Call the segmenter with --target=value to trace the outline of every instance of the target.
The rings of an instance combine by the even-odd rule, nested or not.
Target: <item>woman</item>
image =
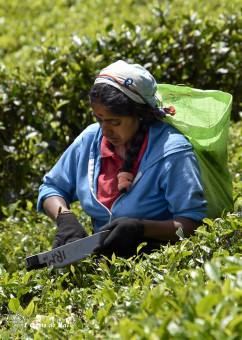
[[[106,230],[111,231],[103,244],[96,247],[93,252],[108,254],[113,252],[121,256],[129,256],[134,253],[138,244],[144,240],[173,241],[177,239],[176,231],[181,227],[185,236],[192,235],[206,215],[206,202],[203,198],[203,189],[199,166],[191,145],[186,138],[171,126],[160,119],[167,113],[174,114],[174,107],[159,109],[156,94],[157,85],[152,75],[140,65],[127,63],[120,60],[102,70],[91,89],[89,97],[96,123],[91,125],[80,134],[49,173],[44,178],[44,182],[40,189],[37,209],[57,221],[58,229],[53,242],[53,248],[87,236],[87,233],[78,221],[77,217],[68,210],[71,202],[80,201],[82,208],[92,219],[95,232]]]

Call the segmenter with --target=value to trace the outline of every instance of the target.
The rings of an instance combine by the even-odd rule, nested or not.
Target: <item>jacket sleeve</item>
[[[72,143],[69,147],[60,158],[59,160],[50,171],[50,172],[45,175],[43,179],[43,184],[40,186],[38,199],[37,206],[38,211],[44,212],[43,207],[43,202],[47,197],[54,196],[59,196],[63,198],[66,202],[69,207],[70,203],[77,201],[76,190],[76,176],[79,158],[81,146],[81,141]]]
[[[68,206],[72,203],[78,200],[76,193],[76,180],[78,165],[80,158],[81,153],[86,154],[85,152],[82,152],[83,146],[83,132],[69,147],[63,154],[58,161],[50,171],[50,172],[45,175],[43,179],[43,184],[40,186],[38,199],[37,206],[38,211],[44,212],[43,207],[43,202],[47,197],[54,196],[59,196],[63,198],[66,202]],[[85,166],[85,164],[82,165]]]
[[[168,209],[173,214],[173,218],[180,217],[187,217],[201,222],[206,216],[207,202],[204,198],[204,191],[199,164],[196,157],[192,151],[187,151],[169,157],[169,166],[163,178],[162,185],[165,192],[165,197],[168,203]]]
[[[43,183],[39,189],[39,195],[37,205],[38,211],[43,212],[43,202],[47,197],[54,196],[60,196],[65,200],[68,206],[75,201],[80,200],[77,194],[79,186],[84,184],[79,182],[81,178],[88,186],[88,164],[92,146],[94,142],[100,134],[100,127],[98,123],[95,123],[88,126],[75,140],[63,154],[58,161],[50,171],[50,172],[45,175],[43,179]],[[82,177],[80,174],[81,171]]]

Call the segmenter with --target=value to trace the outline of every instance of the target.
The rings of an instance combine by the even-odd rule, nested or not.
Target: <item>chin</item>
[[[117,139],[107,138],[110,143],[115,146],[117,146],[122,145],[122,144],[119,139]]]

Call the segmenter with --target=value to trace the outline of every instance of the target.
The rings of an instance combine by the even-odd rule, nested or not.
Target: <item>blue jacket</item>
[[[206,207],[207,203],[203,198],[203,186],[201,178],[199,165],[192,146],[184,136],[167,123],[159,122],[150,127],[147,147],[142,159],[136,176],[129,191],[118,198],[114,203],[110,211],[97,200],[97,181],[101,164],[100,151],[102,136],[101,128],[98,123],[93,124],[86,128],[75,140],[64,153],[51,171],[44,176],[43,183],[39,188],[38,210],[44,212],[42,204],[43,200],[50,196],[61,196],[69,204],[79,200],[84,212],[95,220],[94,228],[97,233],[99,228],[112,220],[123,216],[156,220],[166,220],[182,216],[201,221],[206,217]]]

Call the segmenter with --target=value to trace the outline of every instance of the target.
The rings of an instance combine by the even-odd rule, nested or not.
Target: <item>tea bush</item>
[[[242,210],[240,170],[240,155],[239,146],[241,142],[241,137],[238,132],[241,128],[241,123],[231,123],[229,137],[229,163],[234,185],[235,212],[214,220],[206,219],[193,237],[185,238],[179,233],[180,241],[162,246],[150,255],[142,254],[142,246],[137,249],[137,256],[129,259],[117,258],[106,259],[88,258],[80,263],[55,271],[49,268],[27,272],[24,263],[25,257],[50,249],[57,226],[47,217],[42,214],[38,214],[32,201],[27,200],[25,208],[21,208],[21,201],[3,207],[4,218],[0,223],[0,296],[1,326],[0,335],[1,339],[58,339],[67,338],[73,340],[80,339],[142,339],[146,340],[155,339],[200,339],[219,340],[223,339],[240,340],[241,330],[242,265],[241,260],[242,241],[241,214]],[[86,217],[78,204],[73,204],[72,208],[87,230],[91,230],[90,218]]]
[[[70,143],[91,121],[88,99],[88,91],[100,69],[118,59],[140,63],[150,70],[158,82],[177,84],[183,83],[194,88],[221,90],[233,94],[232,120],[239,120],[241,84],[240,76],[241,54],[240,48],[241,36],[240,32],[241,20],[239,12],[232,15],[224,14],[214,21],[194,15],[182,14],[178,17],[172,18],[158,8],[154,12],[152,20],[144,27],[139,26],[127,21],[118,32],[110,25],[106,27],[106,34],[92,39],[86,36],[74,39],[67,52],[63,53],[62,49],[53,46],[48,48],[43,46],[39,52],[39,58],[30,70],[23,73],[18,68],[12,73],[3,68],[0,72],[0,99],[1,103],[0,112],[1,147],[0,156],[1,171],[0,188],[2,195],[0,205],[10,203],[22,198],[32,200],[43,175],[54,163],[60,154]]]
[[[241,250],[241,124],[239,120],[241,84],[240,72],[241,58],[241,6],[238,1],[217,0],[204,4],[197,0],[181,1],[122,1],[122,10],[118,19],[114,22],[113,15],[121,1],[110,2],[106,0],[105,19],[95,31],[93,24],[101,15],[103,1],[93,2],[74,0],[24,2],[0,0],[0,54],[6,65],[0,67],[0,192],[1,219],[0,224],[0,339],[78,339],[165,340],[169,339],[186,340],[240,340],[242,331],[241,322],[242,275]],[[137,256],[126,260],[122,258],[102,259],[88,258],[80,263],[55,271],[49,268],[27,272],[24,262],[25,257],[50,249],[57,226],[48,218],[36,212],[37,190],[43,176],[77,135],[91,122],[88,92],[99,69],[120,58],[130,62],[137,62],[147,67],[160,83],[182,84],[201,89],[216,89],[231,93],[234,98],[228,144],[228,165],[233,179],[235,208],[234,212],[213,220],[206,219],[195,235],[187,239],[179,232],[179,242],[162,246],[150,255],[142,254],[142,246],[137,249]],[[90,218],[86,217],[77,203],[72,206],[89,233],[91,228]],[[84,20],[77,21],[79,6],[84,6],[82,14],[91,10],[90,25]],[[142,10],[142,24],[136,19]],[[22,16],[15,13],[26,13],[24,26]],[[69,25],[61,25],[66,17]],[[74,12],[72,21],[67,16]],[[11,26],[14,17],[17,24]],[[70,34],[73,42],[68,43]],[[63,36],[66,30],[68,37]]]
[[[242,264],[240,255],[242,247],[241,236],[241,213],[229,214],[214,221],[206,219],[205,224],[198,229],[195,236],[186,239],[180,233],[180,240],[173,245],[162,246],[150,255],[143,254],[140,246],[137,257],[126,259],[113,257],[109,259],[88,258],[79,264],[54,271],[49,268],[27,272],[23,261],[26,256],[50,249],[56,226],[45,216],[37,215],[31,201],[27,203],[28,207],[24,210],[16,204],[10,206],[4,211],[6,220],[0,223],[1,247],[0,283],[1,327],[0,336],[4,339],[125,339],[208,339],[215,340],[227,339],[239,340],[241,333],[241,282]],[[83,217],[79,205],[74,205],[75,212],[81,214],[85,227],[90,227],[90,221]]]
[[[95,38],[98,33],[101,36],[105,35],[105,30],[107,26],[112,26],[117,32],[127,19],[135,25],[146,26],[148,21],[152,18],[152,13],[157,9],[165,12],[166,18],[173,19],[174,25],[180,25],[180,15],[185,14],[190,15],[196,13],[203,19],[212,21],[218,18],[222,14],[232,15],[241,11],[241,0],[235,0],[231,1],[225,0],[215,0],[208,2],[203,2],[196,0],[152,0],[148,1],[142,0],[117,0],[113,1],[109,0],[57,0],[37,0],[33,1],[29,0],[22,1],[16,0],[0,0],[0,62],[3,62],[7,68],[13,69],[19,66],[25,70],[33,65],[35,61],[39,59],[39,50],[41,46],[49,47],[53,45],[60,48],[65,51],[68,51],[71,37],[78,41],[78,37],[85,36]]]

